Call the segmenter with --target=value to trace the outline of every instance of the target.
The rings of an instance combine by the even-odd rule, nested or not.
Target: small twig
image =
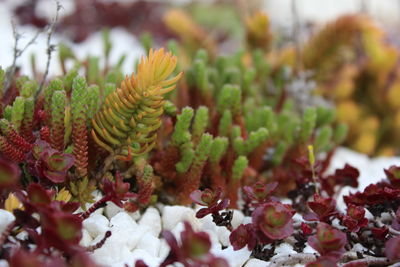
[[[37,91],[35,95],[35,99],[37,99],[41,92],[49,72],[49,68],[51,59],[52,52],[55,50],[55,46],[51,44],[51,38],[55,30],[56,25],[58,21],[59,15],[59,11],[60,11],[62,7],[60,3],[56,0],[56,13],[55,17],[50,25],[49,25],[47,33],[47,51],[46,49],[47,57],[47,61],[44,75]]]
[[[104,197],[100,199],[100,200],[96,202],[86,211],[80,214],[81,219],[83,220],[87,219],[90,215],[98,209],[103,207],[107,204],[105,203],[110,200],[110,197],[108,196],[104,196]]]
[[[305,264],[316,260],[316,255],[311,253],[299,253],[297,254],[292,254],[281,256],[271,259],[271,264],[270,262],[269,267],[278,267],[286,265]]]
[[[386,257],[380,257],[366,256],[365,258],[361,259],[353,260],[345,263],[354,263],[352,264],[361,263],[366,263],[368,267],[373,265],[376,266],[376,265],[381,266],[386,266],[391,263]]]
[[[22,36],[17,30],[17,27],[14,21],[11,21],[12,28],[13,32],[13,36],[15,41],[13,49],[13,60],[11,66],[7,69],[6,76],[4,82],[4,91],[6,92],[9,88],[16,70],[16,66],[17,60],[26,50],[30,45],[34,44],[37,38],[41,32],[41,30],[37,31],[36,33],[22,49],[19,49],[18,46],[20,40]]]
[[[90,245],[92,246],[87,247],[87,251],[92,252],[97,249],[101,248],[109,237],[113,234],[112,233],[111,231],[107,231],[102,239],[103,240],[101,240],[97,243],[94,245]]]

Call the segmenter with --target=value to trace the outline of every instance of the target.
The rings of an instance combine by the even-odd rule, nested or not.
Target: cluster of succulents
[[[339,122],[344,111],[339,103],[338,111],[326,106],[303,106],[288,93],[287,87],[298,79],[268,57],[271,40],[268,18],[261,12],[246,20],[247,34],[247,49],[227,55],[218,55],[215,43],[185,14],[176,10],[164,17],[166,24],[180,37],[182,42],[169,41],[167,53],[164,49],[152,50],[151,38],[142,38],[148,54],[138,62],[134,74],[124,77],[121,68],[124,56],[115,65],[108,60],[112,46],[108,32],[104,32],[104,66],[100,66],[100,58],[92,56],[80,61],[66,45],[59,45],[59,58],[63,75],[51,78],[43,85],[34,77],[22,76],[18,73],[10,77],[0,68],[1,115],[0,122],[0,207],[13,213],[16,219],[0,235],[0,256],[14,266],[97,266],[86,253],[102,246],[111,233],[107,232],[99,243],[86,249],[80,246],[82,222],[98,209],[110,202],[131,212],[142,210],[154,203],[189,205],[195,203],[203,207],[195,214],[199,219],[211,214],[216,225],[226,227],[231,233],[229,239],[235,250],[245,247],[252,251],[252,257],[268,261],[274,254],[275,247],[282,242],[291,242],[299,254],[280,260],[302,262],[310,266],[336,266],[339,262],[351,266],[366,266],[371,262],[390,264],[400,260],[400,170],[394,166],[386,170],[387,180],[345,197],[347,213],[339,212],[334,198],[344,186],[357,187],[358,170],[348,165],[328,176],[325,172],[334,149],[346,139],[347,126]],[[383,43],[381,34],[363,18],[346,17],[312,39],[301,53],[303,67],[313,70],[320,92],[331,97],[340,91],[353,92],[359,89],[355,82],[365,76],[377,83],[385,85],[393,65],[383,69],[379,63],[388,64],[385,52],[393,51]],[[228,266],[227,261],[210,253],[211,242],[206,233],[194,231],[188,222],[178,242],[172,232],[164,231],[163,235],[171,249],[161,266],[178,262],[185,266]],[[360,50],[352,40],[361,33],[365,40],[360,42],[368,59],[360,69],[357,55],[352,54],[350,59],[337,58],[336,52],[347,48],[353,53]],[[253,220],[234,229],[231,224],[233,208],[240,209]],[[347,80],[331,90],[321,89],[342,69]],[[306,242],[319,253],[318,257],[303,252]],[[327,53],[317,56],[315,46],[335,53],[326,61]],[[337,38],[335,45],[328,41],[333,32],[343,32],[343,39]],[[350,138],[360,133],[350,122]],[[102,192],[102,199],[95,201],[92,193],[97,190]],[[355,243],[366,249],[359,255],[354,252]],[[342,29],[342,24],[355,26],[353,30]],[[302,224],[294,220],[296,214],[303,218]],[[373,215],[374,220],[366,218],[366,209]],[[143,261],[137,261],[135,266],[147,266]],[[350,101],[351,93],[340,100]],[[23,231],[29,238],[18,238]],[[388,91],[398,89],[390,83]],[[282,198],[288,198],[291,204],[283,203]],[[367,153],[377,150],[374,145]],[[386,48],[380,52],[373,49]]]

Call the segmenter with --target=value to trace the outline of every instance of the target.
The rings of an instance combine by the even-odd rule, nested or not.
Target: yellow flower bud
[[[60,201],[68,202],[71,198],[72,196],[70,192],[64,188],[62,188],[57,194],[55,198],[55,200]]]
[[[13,212],[14,209],[19,209],[23,210],[24,208],[22,204],[14,194],[10,193],[9,194],[4,204],[5,210],[10,211],[8,212]]]

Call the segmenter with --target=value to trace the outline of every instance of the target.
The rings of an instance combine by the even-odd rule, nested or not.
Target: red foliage
[[[336,260],[340,259],[342,255],[345,251],[344,247],[347,243],[347,239],[346,234],[326,223],[320,222],[317,227],[316,235],[310,236],[308,240],[309,245],[316,250],[323,256],[332,260]]]
[[[335,216],[339,213],[336,210],[336,202],[334,199],[330,198],[325,198],[317,194],[314,194],[314,201],[310,201],[309,200],[308,205],[313,212],[304,215],[303,218],[308,221],[316,221],[329,222],[330,218],[330,217]]]
[[[206,208],[202,208],[196,213],[196,217],[198,218],[202,218],[209,214],[215,214],[222,210],[226,209],[229,205],[229,199],[223,199],[220,201],[222,195],[222,191],[220,187],[215,191],[213,191],[209,189],[205,189],[204,191],[198,190],[193,191],[190,195],[190,199],[191,198],[193,202],[202,206],[207,206]]]
[[[207,233],[203,232],[194,232],[191,226],[188,222],[184,222],[185,229],[180,233],[181,240],[180,245],[173,234],[169,231],[164,231],[162,234],[165,239],[170,247],[171,251],[160,267],[164,267],[176,262],[182,263],[185,267],[198,267],[202,266],[229,267],[228,263],[224,259],[216,257],[209,252],[211,246],[211,242],[209,237]]]

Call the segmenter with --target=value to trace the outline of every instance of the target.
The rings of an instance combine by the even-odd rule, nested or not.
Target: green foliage
[[[209,123],[209,112],[207,107],[202,106],[196,110],[196,113],[193,124],[193,131],[192,129],[193,135],[193,139],[198,141],[207,128]]]
[[[244,156],[239,156],[235,161],[232,168],[232,179],[235,180],[240,180],[242,177],[246,168],[248,165],[248,159]]]
[[[13,103],[11,113],[11,121],[12,123],[15,127],[18,132],[21,126],[24,116],[25,104],[25,98],[19,96],[17,97],[16,97]]]
[[[226,151],[228,147],[228,139],[225,137],[216,137],[213,142],[210,153],[210,162],[215,163],[219,163],[219,162],[226,152]]]
[[[191,135],[189,131],[189,126],[190,128],[192,118],[194,113],[193,109],[189,107],[185,107],[180,115],[177,116],[177,121],[175,125],[174,133],[173,133],[171,138],[173,143],[178,146],[186,143],[190,141],[191,139]]]

